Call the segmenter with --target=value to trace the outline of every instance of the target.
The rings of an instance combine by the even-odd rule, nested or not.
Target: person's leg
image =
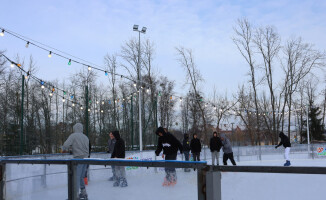
[[[196,161],[196,153],[192,153],[193,157],[193,161]]]
[[[82,165],[81,169],[82,167],[81,171],[83,172],[81,172],[80,187],[80,195],[78,196],[85,198],[87,197],[87,194],[85,186],[84,177],[86,176],[84,176],[87,172],[87,164],[82,164],[81,167]]]
[[[198,152],[198,158],[197,156],[199,162],[200,160],[200,152]]]
[[[287,161],[291,160],[289,159],[290,147],[286,147],[285,149],[285,153],[284,156],[286,161]]]
[[[215,163],[215,151],[214,151],[212,153],[211,151],[212,162],[213,167]]]
[[[83,173],[82,175],[83,170],[83,166],[82,164],[78,164],[77,166],[76,177],[76,191],[77,195],[79,195],[79,191],[81,186],[81,181],[82,183],[81,179],[83,179]]]
[[[189,161],[189,152],[184,152],[185,160],[185,161]]]
[[[115,181],[116,178],[115,167],[113,164],[111,167],[112,173],[112,177],[109,178],[109,181]]]
[[[125,167],[123,166],[121,166],[121,181],[120,186],[123,187],[127,187],[128,186],[126,176]]]
[[[115,180],[113,184],[114,187],[116,187],[120,185],[121,171],[122,170],[121,167],[123,166],[116,166],[114,167],[115,169],[115,176],[116,176]]]
[[[234,152],[230,153],[229,157],[232,164],[235,165],[236,165],[236,163],[234,159],[233,153]]]
[[[215,152],[216,157],[217,165],[219,165],[219,153],[221,152],[216,151],[216,154]]]
[[[227,165],[227,163],[228,157],[226,153],[224,153],[223,156],[223,164],[226,165]]]

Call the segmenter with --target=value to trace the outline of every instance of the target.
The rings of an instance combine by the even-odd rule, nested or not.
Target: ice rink
[[[163,168],[148,168],[126,167],[126,171],[128,183],[128,187],[124,188],[117,187],[113,187],[113,182],[108,181],[108,177],[112,176],[110,166],[90,166],[90,179],[86,188],[89,196],[89,200],[100,200],[104,199],[117,200],[131,200],[135,199],[150,200],[154,199],[163,200],[179,200],[183,199],[192,200],[197,200],[197,175],[196,171],[186,172],[182,169],[177,169],[178,182],[175,186],[165,187],[162,186],[165,173]],[[325,175],[272,174],[252,173],[240,173],[222,172],[222,199],[225,200],[270,200],[274,199],[283,200],[289,200],[324,199],[326,195],[326,191],[323,184],[326,179]],[[8,200],[41,200],[45,199],[50,200],[67,199],[67,167],[56,165],[23,165],[9,164],[7,168],[7,180],[6,191]],[[259,160],[249,160],[237,162],[238,165],[247,166],[282,166],[284,162],[281,155],[272,155],[269,160],[257,161]],[[326,166],[326,159],[304,159],[301,155],[301,158],[295,158],[291,160],[292,166]],[[141,156],[147,160],[154,159],[153,152],[148,152]],[[138,155],[129,155],[129,158],[139,159]],[[46,171],[47,176],[38,176]],[[212,162],[206,157],[208,164]],[[162,158],[156,157],[157,160]]]

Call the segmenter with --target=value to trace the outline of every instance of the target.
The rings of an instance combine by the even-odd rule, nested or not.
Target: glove
[[[275,146],[275,149],[279,148],[277,147],[279,146]]]
[[[107,151],[107,153],[110,153],[110,151]]]

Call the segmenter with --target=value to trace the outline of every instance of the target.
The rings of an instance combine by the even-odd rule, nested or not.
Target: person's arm
[[[158,156],[162,150],[163,146],[162,148],[162,141],[159,137],[157,149],[155,152],[156,156]]]
[[[199,139],[199,143],[200,151],[201,152],[202,147],[201,142]]]
[[[63,152],[64,151],[68,151],[71,146],[72,146],[74,139],[72,135],[70,135],[66,141],[64,143],[62,147]]]
[[[282,139],[279,144],[276,146],[274,147],[277,148],[283,144]]]
[[[210,141],[210,149],[212,153],[213,151],[212,147],[213,145],[213,138],[211,138]]]

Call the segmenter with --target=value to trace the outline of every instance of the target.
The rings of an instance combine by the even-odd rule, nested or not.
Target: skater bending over
[[[112,154],[111,153],[111,158],[125,158],[125,145],[124,141],[120,136],[119,131],[113,131],[112,133],[113,137],[116,141]],[[118,186],[122,187],[126,187],[128,186],[126,178],[125,166],[115,166],[114,169],[114,173],[115,180],[113,184],[114,187],[118,187]]]
[[[221,135],[221,139],[223,146],[223,153],[224,151],[223,158],[223,164],[226,165],[227,165],[227,160],[230,159],[231,163],[234,165],[236,165],[236,163],[234,159],[232,148],[231,144],[228,138],[223,134]]]
[[[285,166],[290,166],[291,164],[289,158],[289,156],[291,145],[289,138],[282,132],[280,132],[279,136],[281,139],[280,143],[276,146],[275,145],[276,150],[279,146],[283,145],[283,146],[285,149],[284,155],[286,162],[284,165]]]
[[[177,156],[177,152],[179,148],[181,155],[182,153],[182,146],[179,140],[176,139],[172,134],[168,133],[166,133],[164,129],[160,127],[156,130],[156,134],[159,136],[157,149],[155,152],[156,156],[160,156],[159,155],[163,148],[163,153],[165,156],[165,160],[176,160]],[[166,176],[164,181],[163,186],[166,186],[175,185],[177,181],[176,171],[175,168],[165,168]]]
[[[69,148],[73,149],[72,150],[73,158],[76,159],[83,159],[88,157],[90,152],[89,153],[89,149],[90,143],[88,137],[84,134],[83,133],[83,125],[80,123],[76,123],[73,127],[73,132],[64,143],[62,147],[63,152],[68,151]],[[87,195],[85,186],[84,177],[84,176],[86,172],[87,165],[85,164],[78,164],[77,167],[77,179],[76,183],[78,189],[76,190],[78,195],[79,187],[80,189],[79,199],[87,199]]]

